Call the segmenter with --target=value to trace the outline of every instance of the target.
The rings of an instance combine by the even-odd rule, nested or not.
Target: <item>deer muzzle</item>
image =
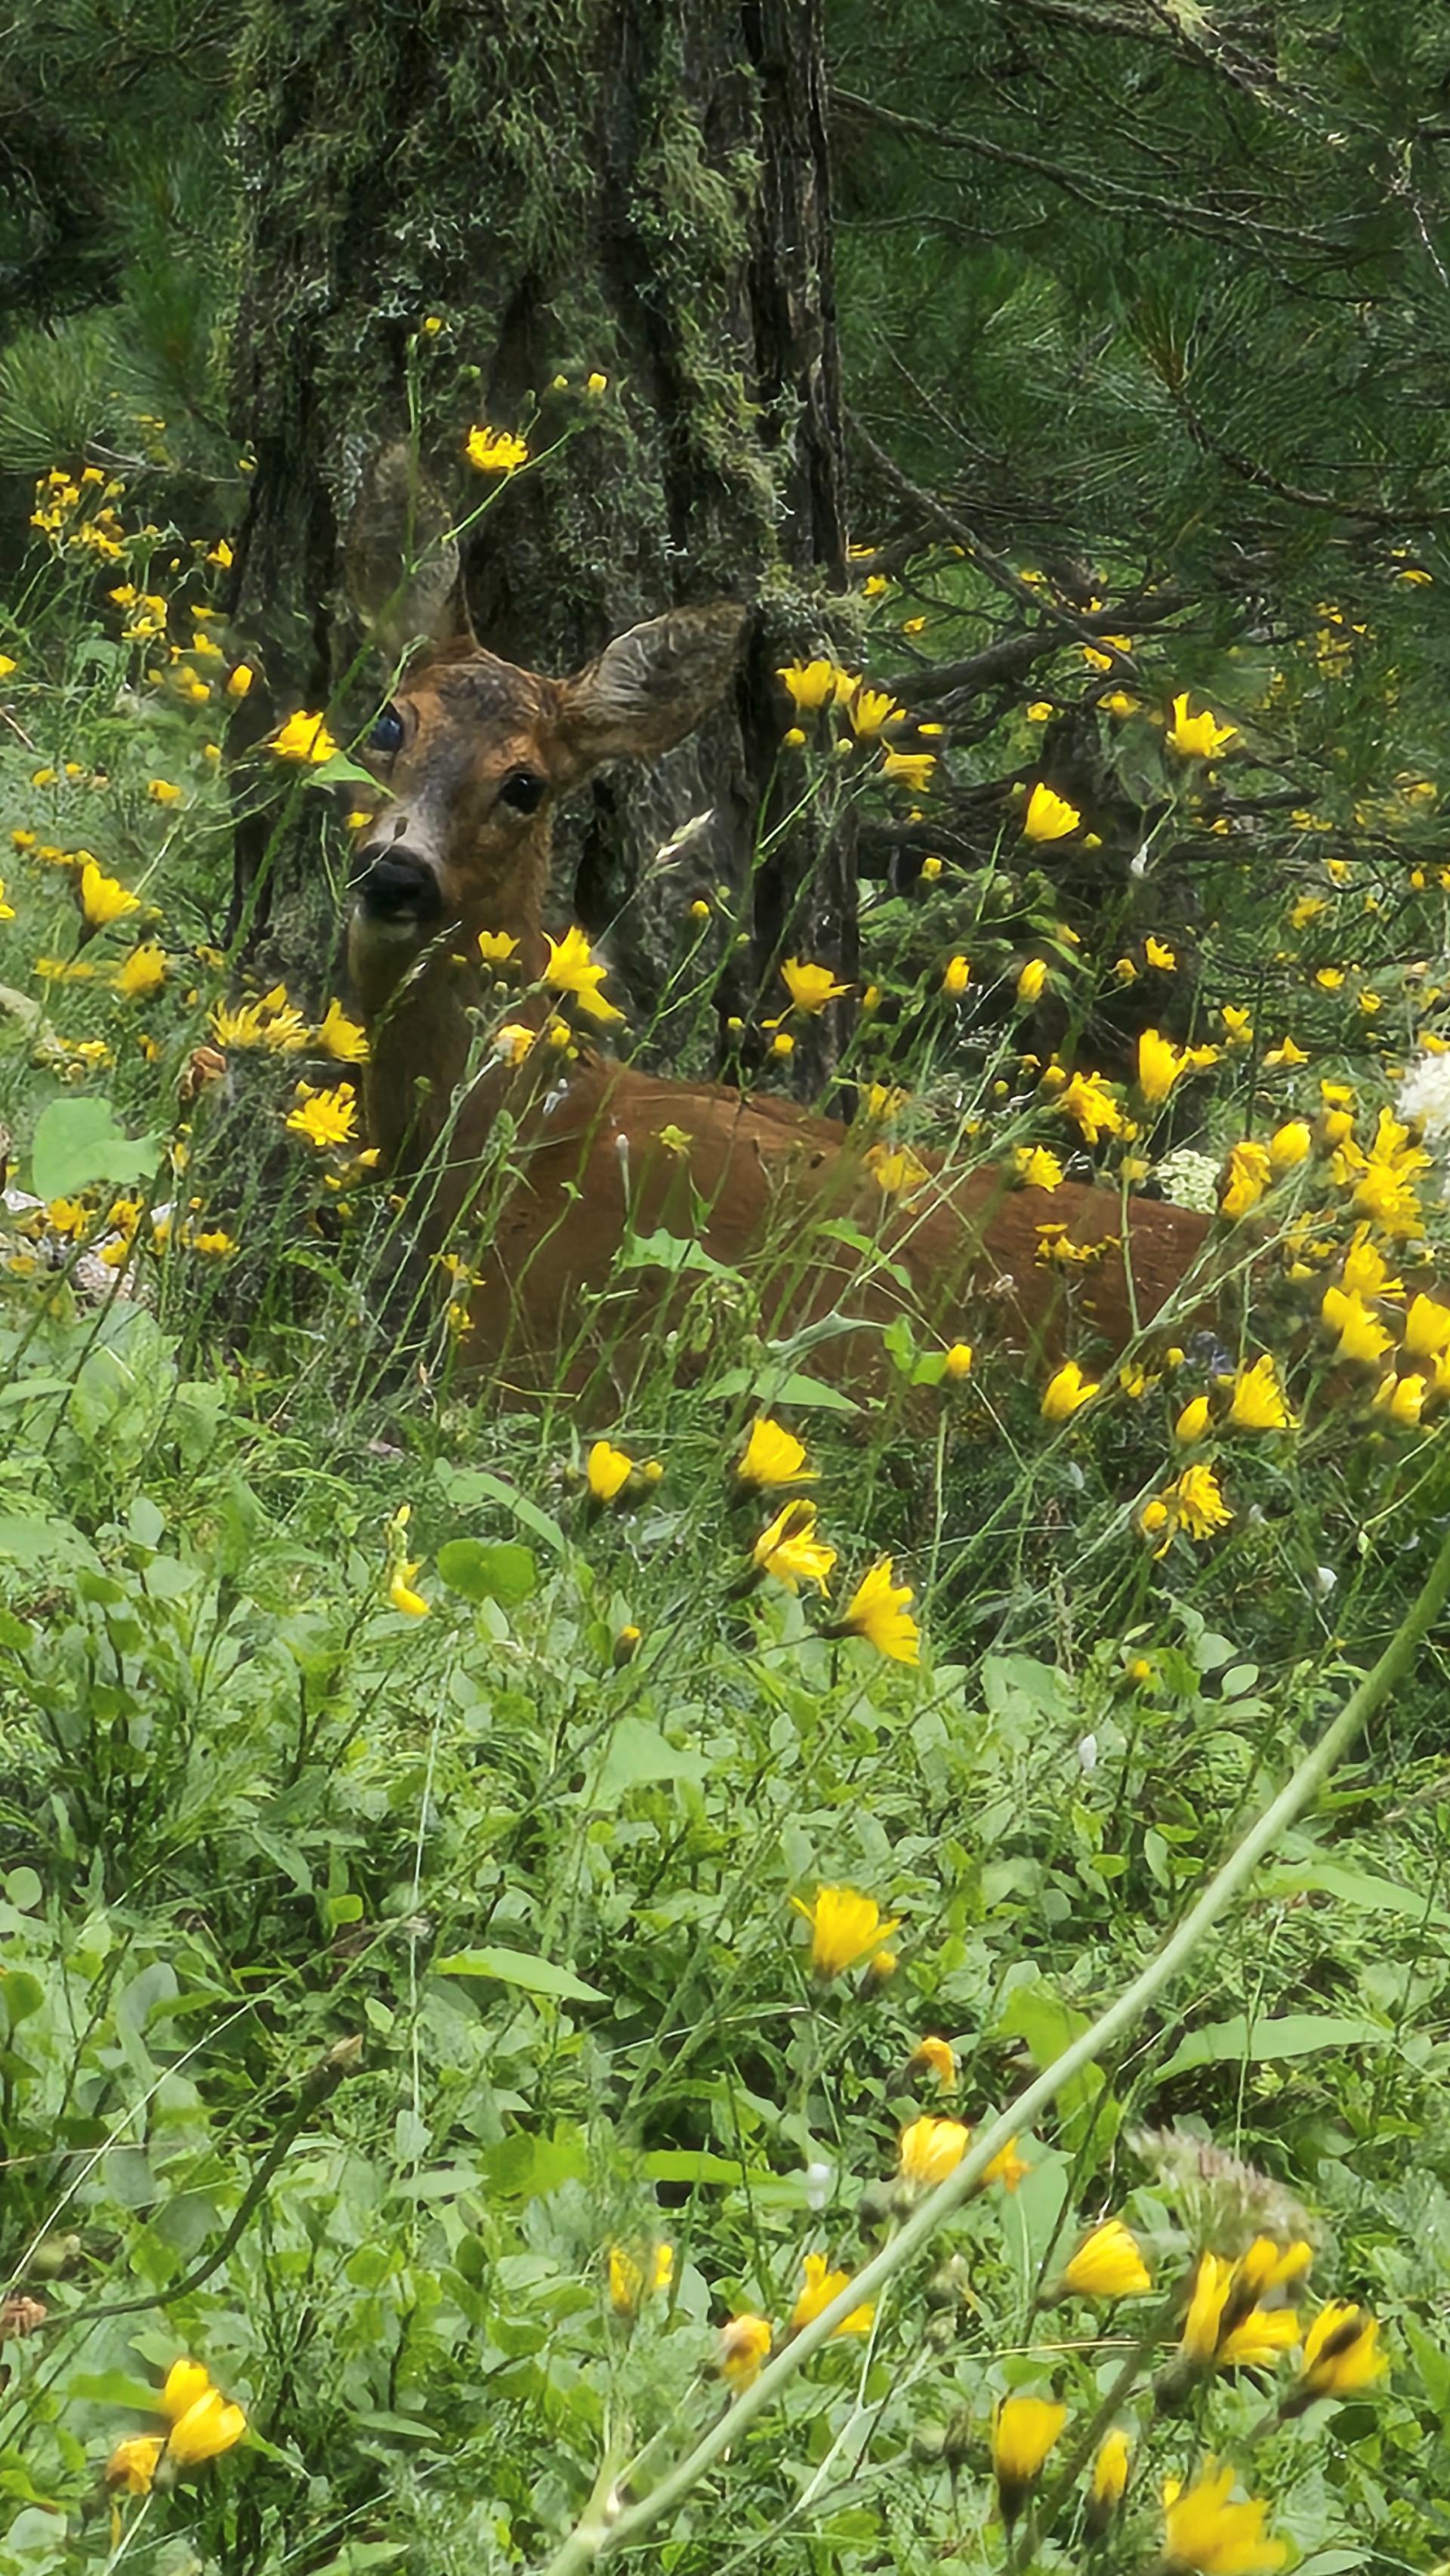
[[[360,852],[364,864],[353,884],[359,908],[369,924],[386,929],[429,931],[443,919],[444,901],[436,870],[425,857],[396,840],[382,849]]]

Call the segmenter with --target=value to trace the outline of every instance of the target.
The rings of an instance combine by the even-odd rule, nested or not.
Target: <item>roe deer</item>
[[[632,629],[570,679],[541,678],[480,649],[470,634],[435,644],[409,668],[361,751],[382,790],[360,847],[349,931],[350,974],[370,1033],[368,1125],[385,1169],[417,1178],[423,1241],[469,1255],[482,1280],[469,1289],[464,1356],[503,1379],[543,1371],[543,1382],[579,1387],[590,1374],[590,1296],[605,1292],[601,1340],[616,1348],[671,1311],[661,1270],[639,1266],[639,1239],[664,1231],[750,1277],[761,1329],[790,1334],[812,1324],[813,1358],[834,1376],[868,1377],[881,1371],[880,1329],[896,1312],[913,1312],[940,1342],[992,1333],[1060,1355],[1068,1305],[1062,1269],[1039,1261],[1039,1226],[1066,1224],[1067,1240],[1110,1247],[1075,1293],[1088,1338],[1122,1349],[1195,1265],[1209,1221],[1193,1211],[1068,1183],[1049,1191],[1011,1187],[995,1169],[926,1173],[892,1197],[870,1158],[871,1133],[708,1081],[661,1079],[597,1051],[586,1041],[565,1055],[543,1033],[554,1008],[540,985],[553,806],[602,761],[661,755],[694,727],[730,681],[744,614],[732,605],[677,610]],[[535,988],[521,1003],[486,976],[479,934],[510,934],[518,969]],[[513,1024],[506,1050],[479,1059],[480,1029]]]

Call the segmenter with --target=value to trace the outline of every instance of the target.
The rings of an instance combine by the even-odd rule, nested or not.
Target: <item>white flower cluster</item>
[[[1211,1215],[1217,1206],[1220,1165],[1218,1159],[1193,1148],[1184,1147],[1169,1153],[1155,1166],[1155,1176],[1170,1202]]]
[[[1450,1142],[1450,1053],[1423,1055],[1410,1064],[1401,1081],[1396,1097],[1396,1111],[1401,1120],[1418,1122],[1428,1148],[1443,1155]]]

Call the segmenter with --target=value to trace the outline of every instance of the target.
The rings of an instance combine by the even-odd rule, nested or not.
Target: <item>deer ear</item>
[[[472,641],[458,550],[447,534],[451,522],[444,501],[420,470],[415,453],[407,442],[396,441],[380,449],[369,463],[346,531],[343,578],[350,603],[381,656],[392,663],[409,643],[426,636],[438,647]]]
[[[722,602],[707,607],[681,608],[633,628],[611,642],[595,660],[560,686],[560,728],[575,780],[603,761],[626,756],[656,758],[686,736],[725,689],[736,663],[747,612],[736,603]]]

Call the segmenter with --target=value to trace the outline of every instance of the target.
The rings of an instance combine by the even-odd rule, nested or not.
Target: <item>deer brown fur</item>
[[[895,1198],[883,1190],[867,1158],[872,1137],[774,1098],[650,1075],[584,1044],[565,1057],[542,1034],[518,1065],[479,1049],[480,1030],[508,1020],[543,1031],[549,1008],[536,986],[548,958],[542,923],[553,806],[603,760],[657,756],[685,735],[730,681],[743,619],[737,608],[676,610],[619,638],[575,677],[559,681],[515,669],[461,636],[437,647],[408,672],[363,752],[382,792],[362,845],[348,956],[372,1044],[366,1087],[370,1133],[390,1171],[418,1176],[426,1240],[465,1253],[483,1278],[471,1291],[466,1355],[513,1385],[544,1384],[583,1381],[596,1361],[593,1339],[614,1349],[678,1317],[657,1269],[616,1266],[624,1247],[663,1230],[749,1277],[762,1330],[779,1335],[822,1327],[812,1365],[832,1374],[865,1375],[880,1367],[880,1325],[905,1309],[943,1341],[989,1337],[1059,1357],[1067,1309],[1061,1270],[1038,1261],[1040,1226],[1063,1223],[1069,1242],[1112,1246],[1076,1289],[1085,1342],[1123,1349],[1194,1268],[1208,1220],[1166,1203],[1129,1200],[1091,1186],[1012,1189],[997,1170],[942,1171]],[[511,1007],[479,963],[479,933],[512,934],[529,997]],[[603,1300],[592,1329],[580,1331],[592,1295]]]

